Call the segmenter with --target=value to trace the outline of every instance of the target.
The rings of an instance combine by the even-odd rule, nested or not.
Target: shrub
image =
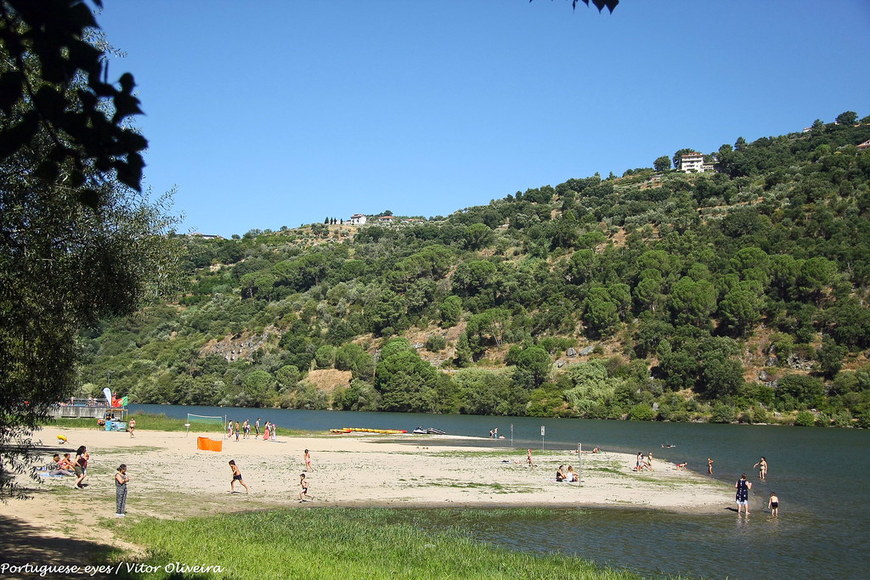
[[[446,338],[440,335],[434,334],[428,336],[425,344],[425,348],[431,352],[438,352],[446,348],[447,343]]]
[[[629,412],[629,419],[636,421],[653,421],[656,417],[656,413],[651,406],[645,403],[638,403],[631,408]]]
[[[753,407],[749,412],[749,418],[751,423],[764,423],[768,422],[768,413],[764,408],[760,407]]]
[[[735,408],[724,403],[719,402],[714,405],[712,411],[710,421],[714,423],[730,423],[735,420],[737,413]]]
[[[811,412],[807,411],[800,411],[797,415],[794,421],[794,426],[815,426],[815,416]]]
[[[852,427],[852,414],[847,410],[842,410],[835,413],[832,418],[834,426],[839,427]]]

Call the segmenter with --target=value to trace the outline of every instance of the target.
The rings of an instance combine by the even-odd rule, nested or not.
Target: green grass
[[[123,526],[113,519],[107,523],[118,535],[147,548],[149,556],[142,563],[162,567],[153,573],[131,573],[121,569],[118,578],[255,578],[259,580],[294,578],[318,579],[351,578],[455,579],[528,578],[637,578],[629,573],[600,567],[575,557],[559,555],[533,555],[510,551],[475,541],[461,531],[463,524],[479,519],[495,525],[512,519],[510,510],[421,510],[315,508],[231,514],[177,521],[150,519],[124,522]],[[161,568],[171,561],[187,565],[222,566],[220,574],[172,576]],[[534,516],[534,510],[522,510],[527,515]],[[539,517],[547,517],[543,509]]]

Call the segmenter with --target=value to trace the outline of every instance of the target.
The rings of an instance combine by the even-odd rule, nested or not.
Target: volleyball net
[[[223,426],[226,422],[226,416],[216,416],[200,415],[191,413],[187,413],[187,423],[196,423],[219,424]]]

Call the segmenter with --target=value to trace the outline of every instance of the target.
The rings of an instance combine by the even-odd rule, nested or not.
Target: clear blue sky
[[[870,67],[867,62],[870,0],[623,0],[612,15],[580,4],[574,13],[566,0],[108,0],[98,18],[111,44],[128,55],[111,63],[111,77],[133,72],[146,115],[136,121],[149,141],[145,181],[156,196],[177,185],[174,212],[185,215],[181,230],[229,236],[255,229],[272,229],[389,210],[395,214],[433,217],[531,188],[600,173],[621,175],[627,168],[650,167],[655,158],[686,147],[709,153],[741,136],[749,140],[801,130],[818,118],[830,123],[843,110],[870,116]]]

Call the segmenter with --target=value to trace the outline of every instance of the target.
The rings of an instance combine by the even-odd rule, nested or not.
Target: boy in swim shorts
[[[230,460],[229,465],[232,471],[233,475],[231,482],[231,493],[235,492],[234,488],[235,482],[238,481],[245,489],[245,493],[247,494],[249,490],[248,486],[243,481],[241,473],[234,460]]]

